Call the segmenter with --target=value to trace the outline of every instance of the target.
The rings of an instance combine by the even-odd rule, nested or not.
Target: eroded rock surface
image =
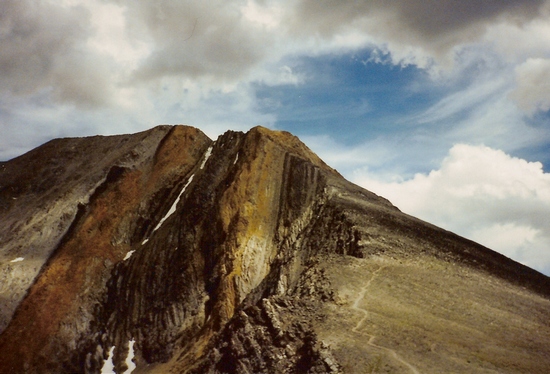
[[[125,373],[131,344],[137,373],[261,373],[464,372],[518,372],[550,368],[550,278],[479,245],[404,214],[386,200],[346,181],[291,134],[255,128],[246,133],[228,131],[214,142],[195,128],[162,126],[136,135],[57,140],[0,166],[0,253],[1,299],[0,372],[100,373],[108,359],[117,373]],[[520,356],[491,354],[508,319],[510,332],[522,326],[537,336],[519,335]],[[480,309],[464,320],[464,303],[480,302],[486,307],[501,310],[490,324],[478,322],[485,317]],[[475,344],[455,328],[456,322],[484,332]],[[425,313],[438,327],[422,338],[418,313]],[[536,357],[537,365],[506,361],[505,357]],[[453,330],[462,341],[451,344],[445,341],[445,333]],[[429,357],[439,347],[446,347],[432,368]],[[410,341],[430,341],[430,353]],[[491,285],[500,284],[498,297],[490,298]],[[446,281],[459,291],[454,300]],[[512,344],[503,344],[502,351],[514,349]],[[402,309],[403,320],[391,313]],[[473,278],[481,285],[471,288]]]

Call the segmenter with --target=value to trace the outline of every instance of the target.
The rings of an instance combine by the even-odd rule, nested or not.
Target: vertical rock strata
[[[314,325],[327,318],[322,303],[337,303],[334,288],[319,259],[336,255],[361,258],[383,254],[389,258],[427,256],[474,266],[547,296],[550,292],[548,278],[480,246],[403,214],[386,200],[349,183],[290,134],[257,127],[245,134],[229,131],[213,142],[198,130],[186,126],[159,127],[145,133],[128,136],[57,141],[3,165],[5,175],[0,174],[0,221],[12,229],[2,231],[0,270],[4,280],[1,299],[4,330],[0,337],[0,373],[99,373],[106,360],[112,360],[116,373],[125,373],[131,345],[139,373],[179,373],[337,373],[343,370],[329,347],[319,338]],[[28,185],[16,183],[31,166]],[[405,248],[404,239],[420,244]],[[22,262],[11,263],[11,259],[23,256]],[[26,276],[20,275],[30,267],[34,268]],[[53,174],[36,177],[37,172]]]

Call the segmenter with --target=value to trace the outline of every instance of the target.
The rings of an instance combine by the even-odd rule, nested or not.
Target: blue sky
[[[369,60],[372,50],[366,49],[343,54],[298,58],[289,64],[296,73],[305,76],[306,81],[302,84],[273,87],[259,84],[255,92],[262,111],[277,114],[277,127],[286,128],[299,135],[311,134],[312,130],[330,135],[340,141],[352,144],[362,138],[372,137],[402,128],[401,118],[428,108],[436,99],[437,88],[419,90],[414,83],[425,83],[425,73],[413,66],[400,67],[389,63],[376,63]]]
[[[412,118],[421,114],[433,106],[446,91],[446,87],[429,81],[426,72],[413,66],[396,66],[387,61],[383,63],[369,61],[374,51],[369,48],[342,54],[298,58],[289,63],[295,73],[304,76],[305,81],[301,84],[276,86],[260,85],[256,86],[256,97],[261,111],[265,113],[274,113],[276,117],[275,126],[291,132],[300,137],[323,135],[349,147],[359,147],[366,141],[394,134],[400,135],[394,141],[397,148],[402,141],[410,141],[424,126],[418,126]],[[423,159],[414,167],[414,171],[429,171],[429,160]]]
[[[226,1],[166,0],[139,2],[124,0],[4,0],[0,18],[0,159],[10,159],[52,138],[137,132],[161,124],[187,124],[200,128],[213,139],[228,129],[245,131],[256,125],[292,132],[350,180],[389,199],[402,210],[474,240],[550,275],[550,1],[544,0],[483,1],[425,0],[234,0]]]

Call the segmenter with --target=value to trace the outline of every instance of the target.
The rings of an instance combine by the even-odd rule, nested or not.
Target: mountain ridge
[[[257,127],[245,133],[228,131],[213,142],[197,129],[183,126],[161,126],[139,134],[53,141],[21,157],[2,164],[0,199],[2,231],[1,264],[1,274],[9,286],[2,289],[2,316],[5,328],[0,337],[0,371],[31,372],[99,372],[106,359],[113,360],[116,372],[124,373],[130,341],[135,340],[137,372],[358,372],[344,352],[331,346],[367,344],[367,350],[358,356],[369,365],[374,365],[377,357],[389,368],[408,373],[418,369],[395,347],[373,343],[380,337],[361,333],[370,312],[361,306],[368,291],[388,271],[404,279],[431,272],[420,265],[424,262],[433,268],[433,275],[450,278],[461,290],[472,278],[506,285],[507,295],[520,294],[516,303],[531,302],[540,313],[550,296],[550,278],[475,243],[400,212],[390,202],[343,179],[293,135]],[[339,267],[354,269],[364,267],[367,280],[351,303],[344,300],[355,279],[342,283],[347,274],[339,274]],[[363,314],[348,332],[354,338],[340,337],[343,332],[325,321],[340,315],[343,326],[359,314]],[[537,339],[548,341],[550,336],[539,318],[529,323],[539,329]],[[448,294],[439,290],[427,277],[421,283],[447,301]],[[33,272],[21,277],[19,266],[24,266],[34,254]],[[439,368],[468,371],[448,358]],[[384,278],[395,290],[405,286],[390,278]],[[60,227],[44,240],[44,227]],[[38,214],[45,211],[41,221],[22,224]],[[307,311],[324,323],[314,324],[306,318]],[[506,309],[498,298],[486,303]],[[23,186],[17,183],[26,173],[30,174]],[[413,289],[420,301],[427,294]],[[482,366],[496,365],[485,357]],[[490,287],[483,285],[473,299]],[[401,273],[406,268],[415,269],[413,274]],[[424,366],[424,355],[415,359]],[[74,177],[73,170],[81,171],[82,176]],[[549,367],[543,358],[539,367]],[[114,345],[113,358],[107,357]],[[411,316],[416,329],[419,322]]]

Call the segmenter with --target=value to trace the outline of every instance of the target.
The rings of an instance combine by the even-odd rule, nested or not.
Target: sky
[[[347,179],[389,199],[403,211],[478,242],[550,276],[550,0],[213,0],[209,1],[161,0],[148,2],[120,0],[0,0],[0,160],[9,160],[53,138],[138,132],[160,124],[186,124],[200,128],[213,139],[228,129],[245,131],[256,125],[292,132]]]

